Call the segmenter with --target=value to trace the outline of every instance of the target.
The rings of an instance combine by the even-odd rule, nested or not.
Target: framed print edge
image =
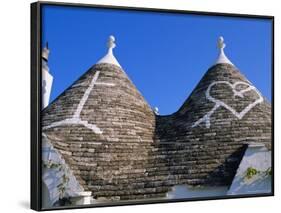
[[[238,14],[194,11],[176,10],[149,8],[119,6],[97,5],[84,4],[53,2],[36,2],[31,4],[31,163],[31,180],[30,184],[31,188],[31,209],[39,211],[45,210],[72,209],[114,206],[148,204],[165,203],[211,200],[223,199],[244,198],[274,196],[274,118],[274,16],[273,16]],[[271,61],[272,65],[271,75],[272,79],[271,84],[271,92],[272,101],[271,99],[272,133],[272,155],[271,153],[272,173],[271,178],[272,182],[271,187],[272,188],[271,193],[242,195],[230,195],[209,197],[187,198],[163,200],[159,199],[136,201],[132,200],[115,203],[93,204],[57,207],[46,208],[42,208],[42,185],[41,181],[42,175],[41,133],[42,135],[41,126],[41,83],[42,79],[41,72],[41,46],[42,26],[41,13],[42,5],[55,5],[64,6],[102,8],[127,10],[150,11],[172,13],[180,13],[204,15],[215,16],[238,17],[264,19],[270,19],[272,23],[272,57]]]
[[[40,5],[37,1],[36,3],[32,3],[30,8],[31,10],[31,162],[31,181],[30,185],[31,193],[31,200],[30,204],[32,209],[37,211],[41,210],[41,144],[41,133],[40,124],[41,120],[40,117],[40,113],[41,107],[39,103],[41,102],[41,92],[40,94],[41,86],[41,71],[41,57],[40,50],[41,36],[40,29],[41,25],[40,12]]]

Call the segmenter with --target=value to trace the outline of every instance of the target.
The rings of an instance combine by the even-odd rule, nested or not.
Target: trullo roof
[[[104,198],[118,200],[151,198],[156,197],[165,197],[167,192],[174,186],[179,184],[198,185],[224,185],[229,186],[234,176],[248,143],[257,142],[271,148],[271,106],[261,94],[240,72],[232,63],[217,63],[209,69],[195,88],[190,96],[177,112],[168,116],[161,116],[154,114],[150,107],[122,69],[119,63],[107,63],[100,63],[93,66],[75,82],[49,106],[43,111],[43,131],[53,145],[61,154],[84,189],[91,191],[95,199]]]

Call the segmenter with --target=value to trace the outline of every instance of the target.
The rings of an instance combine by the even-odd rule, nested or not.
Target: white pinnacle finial
[[[215,64],[218,64],[225,63],[233,65],[232,63],[227,57],[224,52],[224,47],[225,49],[226,45],[224,42],[224,39],[221,35],[218,40],[218,45],[217,43],[220,52],[219,53],[218,59],[217,60]]]
[[[220,49],[224,49],[226,46],[224,42],[224,39],[221,35],[218,40],[218,48]]]
[[[118,62],[114,55],[113,54],[113,48],[117,47],[116,46],[115,41],[115,37],[112,35],[110,35],[107,42],[108,51],[106,55],[101,59],[97,62],[97,64],[106,63],[113,64],[118,66],[121,67],[121,66]]]
[[[108,39],[107,45],[109,49],[112,49],[116,47],[115,41],[115,37],[111,35],[110,35]]]

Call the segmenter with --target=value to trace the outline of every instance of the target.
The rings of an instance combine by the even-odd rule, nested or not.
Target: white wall
[[[45,183],[43,181],[42,184],[42,204],[43,208],[49,207],[53,205],[52,201],[51,203],[50,195],[49,191]]]
[[[226,195],[227,191],[228,191],[228,187],[222,187],[224,186],[213,187],[210,186],[206,187],[195,187],[184,185],[176,185],[178,186],[174,186],[171,191],[167,193],[167,198],[170,199],[190,198],[204,197],[208,197],[221,196]]]
[[[1,212],[30,212],[29,207],[30,169],[29,159],[30,151],[30,129],[29,125],[30,121],[30,72],[30,16],[29,9],[31,0],[7,0],[1,2],[0,13],[0,24],[1,28],[0,41],[0,53],[1,75],[0,92],[1,102],[0,106],[1,118],[0,126],[1,132],[1,151],[0,159],[1,165],[0,188]],[[276,15],[275,31],[276,43],[275,49],[276,53],[275,74],[276,82],[281,82],[281,74],[280,59],[281,17],[279,1],[275,0],[257,0],[253,1],[237,0],[189,0],[187,1],[179,0],[84,0],[62,0],[70,2],[98,3],[145,7],[172,8],[191,10],[212,11]],[[198,213],[202,212],[231,213],[245,212],[245,210],[257,213],[260,212],[277,212],[276,209],[279,209],[281,197],[281,185],[279,182],[276,186],[276,197],[224,200],[196,202],[135,206],[126,206],[115,208],[83,209],[74,212],[85,212],[110,213],[119,213],[132,212],[136,213],[151,212],[185,212],[189,211]],[[277,83],[275,88],[276,118],[275,123],[276,127],[275,132],[276,136],[275,147],[276,181],[281,180],[280,171],[281,154],[279,139],[281,136],[281,110],[277,110],[281,108],[281,84]],[[73,212],[73,210],[63,212]]]
[[[44,166],[42,170],[42,175],[44,193],[49,195],[46,197],[42,197],[43,203],[47,205],[43,205],[44,208],[51,208],[55,202],[59,200],[60,196],[60,193],[57,186],[60,184],[64,184],[66,188],[64,195],[65,197],[69,197],[74,198],[75,202],[71,202],[75,205],[76,203],[80,204],[87,203],[87,199],[92,198],[91,197],[91,192],[85,192],[83,188],[76,179],[62,157],[53,147],[45,135],[43,135],[42,142],[42,160],[45,164],[49,162],[59,165],[61,169],[55,168],[48,168]],[[66,175],[69,180],[63,183],[62,175]],[[80,195],[86,194],[86,200]],[[91,201],[88,201],[88,205],[89,203]]]
[[[246,151],[242,159],[238,169],[231,186],[228,192],[229,195],[249,194],[266,193],[271,193],[271,176],[268,172],[272,165],[271,162],[271,151],[268,151],[263,145],[262,147],[256,146],[249,146]],[[246,176],[248,168],[254,168],[258,173],[250,177]]]
[[[42,108],[44,108],[48,106],[49,104],[50,97],[51,93],[53,80],[53,76],[48,72],[49,71],[43,68],[42,71],[42,91],[43,99]]]

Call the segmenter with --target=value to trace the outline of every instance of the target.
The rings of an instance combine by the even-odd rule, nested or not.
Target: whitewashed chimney
[[[50,51],[48,47],[48,42],[44,48],[43,47],[42,54],[42,109],[43,109],[48,106],[51,92],[53,80],[53,76],[50,74],[48,64],[48,59]]]

